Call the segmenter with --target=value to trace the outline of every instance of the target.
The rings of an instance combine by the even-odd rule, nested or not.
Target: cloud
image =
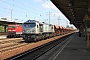
[[[12,9],[10,5],[9,5],[4,8],[10,10]]]
[[[41,5],[45,8],[47,8],[57,10],[58,10],[56,6],[50,1],[44,1],[46,2]]]
[[[60,16],[65,17],[59,9],[50,1],[47,1],[41,5],[44,6],[42,7],[53,10],[54,12],[51,14],[54,16]]]

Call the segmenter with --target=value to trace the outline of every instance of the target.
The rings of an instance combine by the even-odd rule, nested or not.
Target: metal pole
[[[49,25],[50,23],[50,10],[49,12]]]
[[[58,16],[58,25],[60,26],[60,21],[59,20],[62,20],[60,19],[59,18]]]
[[[12,20],[12,8],[11,10],[11,22]]]

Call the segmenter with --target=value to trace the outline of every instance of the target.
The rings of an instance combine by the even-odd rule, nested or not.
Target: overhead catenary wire
[[[31,8],[30,6],[26,5],[25,4],[15,0],[12,0],[26,7]],[[36,14],[40,16],[43,14],[34,12],[34,14]],[[36,10],[35,8],[34,10]],[[33,13],[33,12],[32,11],[32,13]]]
[[[0,6],[2,9],[4,9],[4,10],[0,10],[0,12],[4,14],[4,13],[9,14],[10,14],[12,9],[5,8]],[[18,14],[13,12],[12,11],[13,15],[16,14],[18,16],[22,16],[23,18],[22,14]],[[12,10],[15,11],[19,11],[17,10]],[[20,10],[19,12],[21,12]],[[8,10],[8,11],[7,12],[7,10]]]
[[[0,1],[13,6],[26,11],[29,12],[36,14],[39,14],[35,12],[33,12],[31,11],[23,8],[15,5],[11,3],[7,2],[3,0],[0,0]]]
[[[51,10],[55,11],[53,12],[58,12],[53,8],[44,0],[42,0],[43,2],[47,4],[47,6],[51,8]],[[52,4],[54,5],[53,2]],[[49,0],[47,0],[47,1],[48,1]],[[50,0],[50,2],[51,2],[51,1]]]
[[[51,7],[51,5],[48,4],[48,3],[46,3],[46,0],[42,0],[43,2],[46,3],[48,7],[50,7],[52,11],[53,10],[54,12],[57,12],[60,13],[60,10],[58,10],[58,8],[56,6],[57,10],[55,10],[54,8]],[[65,17],[64,14],[61,12],[63,16]],[[50,0],[47,0],[47,1],[49,1],[51,2]],[[54,13],[54,16],[55,16],[55,13]],[[52,3],[55,6],[55,5]],[[58,10],[58,11],[57,10]],[[59,16],[58,16],[59,17]]]
[[[39,16],[41,16],[41,14],[35,12],[32,12],[33,11],[27,10],[28,9],[22,8],[22,7],[15,5],[13,3],[7,2],[8,1],[0,0],[2,2],[8,4],[17,8],[22,9],[23,12],[22,13],[25,13],[26,16],[20,14],[16,14],[23,17],[27,17],[28,16],[28,19],[32,14],[35,14]],[[11,11],[12,10],[13,15],[17,13],[13,12],[13,11],[21,12],[21,10],[17,10],[12,8],[4,8],[4,7],[2,7],[3,9]],[[22,4],[21,2],[20,4]],[[13,0],[14,1],[14,0]],[[29,12],[29,13],[28,12]],[[10,13],[9,13],[10,14]],[[28,15],[27,15],[28,14]]]
[[[39,14],[35,12],[33,12],[29,10],[27,10],[21,7],[15,5],[11,3],[7,2],[3,0],[0,0],[1,1],[5,3],[13,6],[26,11],[27,12],[29,12],[40,15],[41,16],[43,14],[39,13]],[[52,7],[51,7],[43,0],[42,1],[44,2],[51,8],[55,11]],[[24,5],[25,6],[23,3],[17,1],[18,3]],[[12,0],[14,1],[16,0]],[[28,6],[27,5],[27,7],[28,7]],[[54,13],[54,15],[55,15],[55,14]]]

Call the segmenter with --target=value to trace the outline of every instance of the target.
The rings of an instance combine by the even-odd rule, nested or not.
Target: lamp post
[[[50,25],[50,10],[48,13],[49,17],[48,16],[49,23]]]
[[[11,22],[12,20],[12,8],[11,10]]]

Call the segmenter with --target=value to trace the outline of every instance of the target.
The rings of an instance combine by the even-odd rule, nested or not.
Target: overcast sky
[[[70,25],[68,19],[59,11],[61,10],[58,10],[50,0],[0,0],[0,18],[8,18],[6,19],[11,20],[19,22],[24,22],[29,19],[33,20],[37,20],[43,22],[49,23],[49,19],[50,20],[50,24],[53,24],[62,26],[67,27],[65,26]],[[19,20],[14,20],[17,19]]]

